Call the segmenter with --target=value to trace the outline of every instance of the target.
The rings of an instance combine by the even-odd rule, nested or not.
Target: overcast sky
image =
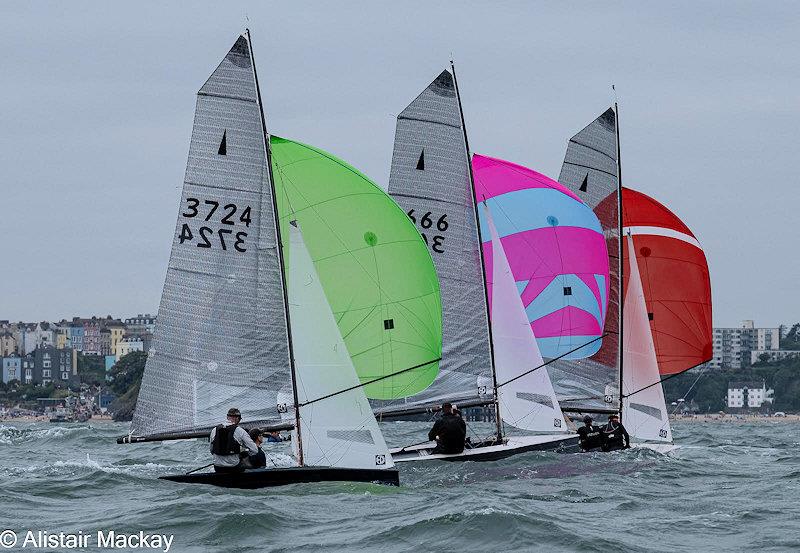
[[[269,129],[274,133],[318,146],[350,162],[385,187],[388,179],[396,115],[455,57],[472,150],[510,160],[557,178],[567,139],[610,105],[612,82],[619,93],[624,183],[664,202],[688,224],[705,248],[711,269],[715,326],[734,326],[747,317],[763,327],[800,320],[798,233],[800,93],[800,10],[793,2],[579,3],[555,2],[320,2],[308,8],[297,2],[151,2],[0,2],[0,319],[37,320],[90,315],[156,313],[169,254],[190,137],[196,92],[247,24],[251,28]]]

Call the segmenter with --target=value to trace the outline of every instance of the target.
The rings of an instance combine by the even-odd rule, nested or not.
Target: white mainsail
[[[483,204],[493,246],[493,275],[491,323],[494,347],[496,377],[499,384],[514,380],[498,388],[499,411],[503,421],[515,427],[531,431],[567,431],[567,426],[547,370],[543,368],[521,376],[527,371],[542,366],[543,361],[507,258],[496,228],[488,204]]]
[[[299,228],[296,224],[290,224],[290,257],[287,286],[289,301],[291,336],[295,361],[295,374],[300,417],[300,435],[305,465],[356,468],[390,468],[394,465],[383,437],[355,370]],[[294,444],[298,443],[296,429],[293,433]]]
[[[622,422],[632,438],[642,441],[672,442],[672,436],[656,355],[637,259],[631,235],[628,235],[629,268],[628,286],[623,305],[624,330],[623,341],[623,373],[622,377],[623,399]]]

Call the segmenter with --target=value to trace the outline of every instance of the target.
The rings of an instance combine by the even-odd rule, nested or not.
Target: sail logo
[[[377,454],[375,457],[375,462],[376,466],[386,465],[386,458],[385,454]]]
[[[277,405],[277,411],[280,413],[286,413],[288,412],[288,408],[286,403],[282,403]]]
[[[557,418],[555,418],[554,421],[554,427],[559,428],[561,428],[562,424],[561,423],[561,419]]]

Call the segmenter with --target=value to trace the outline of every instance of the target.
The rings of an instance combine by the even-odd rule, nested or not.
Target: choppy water
[[[500,462],[401,466],[401,488],[365,484],[331,483],[253,491],[232,491],[202,486],[189,486],[156,480],[158,475],[188,470],[207,463],[207,444],[196,441],[118,446],[113,438],[125,432],[127,425],[110,423],[66,424],[0,422],[0,529],[35,530],[94,533],[98,530],[174,534],[172,552],[273,551],[551,551],[788,551],[800,549],[800,452],[800,434],[797,423],[674,423],[674,435],[683,448],[667,456],[646,451],[569,455],[530,453]],[[408,422],[383,424],[388,442],[395,444],[421,441],[428,425]],[[284,462],[283,443],[272,449]]]

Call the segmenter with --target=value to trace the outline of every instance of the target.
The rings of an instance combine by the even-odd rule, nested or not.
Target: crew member
[[[287,439],[281,436],[278,430],[271,430],[267,435],[266,441],[269,443],[274,443],[278,442],[287,441]]]
[[[261,429],[254,428],[249,431],[249,435],[251,439],[255,444],[258,450],[258,452],[254,455],[249,455],[242,460],[242,464],[248,469],[262,468],[266,466],[266,456],[261,447],[263,441]]]
[[[442,405],[442,414],[428,433],[429,440],[435,440],[438,445],[430,452],[433,454],[443,453],[450,454],[462,453],[465,445],[466,431],[466,424],[456,409],[455,413],[452,404],[448,402]]]
[[[601,429],[603,441],[602,447],[603,451],[611,451],[630,448],[630,437],[627,431],[621,423],[617,414],[611,414],[607,424]]]
[[[580,448],[584,451],[598,451],[602,446],[602,437],[600,428],[592,424],[593,420],[591,416],[587,415],[583,417],[584,426],[578,429],[579,441]]]
[[[257,455],[258,448],[245,429],[240,427],[241,413],[236,407],[228,410],[226,421],[212,429],[210,436],[210,446],[215,472],[241,472],[246,468],[242,461],[242,454]]]

